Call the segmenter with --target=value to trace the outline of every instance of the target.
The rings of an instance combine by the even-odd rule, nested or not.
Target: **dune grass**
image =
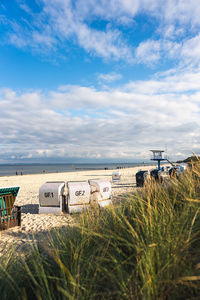
[[[15,248],[11,249],[1,257],[0,282],[0,289],[1,299],[150,299],[200,299],[200,167],[198,163],[188,171],[166,184],[159,184],[152,182],[136,192],[127,196],[125,200],[117,207],[113,206],[101,211],[97,210],[92,210],[80,215],[79,220],[79,226],[75,227],[51,230],[46,237],[45,241],[31,245],[29,250],[25,257],[18,258],[14,254]]]

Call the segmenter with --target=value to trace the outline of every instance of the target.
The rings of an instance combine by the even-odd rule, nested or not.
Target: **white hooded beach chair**
[[[120,181],[121,177],[121,175],[119,171],[114,171],[112,174],[112,181]]]
[[[68,202],[67,200],[68,206],[68,211],[70,214],[73,213],[81,212],[86,209],[90,207],[90,187],[88,183],[89,182],[69,182],[67,183],[68,191]]]
[[[111,195],[111,184],[109,181],[99,180],[90,180],[87,182],[89,182],[91,189],[91,203],[98,203],[98,204],[101,208],[109,205],[112,204]]]
[[[64,193],[65,183],[63,182],[58,181],[56,182],[47,182],[40,187],[39,192],[39,213],[42,214],[56,214],[61,212],[65,210],[65,198]]]

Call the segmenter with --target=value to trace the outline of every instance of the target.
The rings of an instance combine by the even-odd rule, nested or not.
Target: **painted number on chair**
[[[104,189],[103,187],[103,192],[108,192],[110,190],[108,189],[110,188],[106,187]]]
[[[44,194],[45,199],[46,198],[53,198],[54,197],[54,193],[46,192]]]
[[[85,195],[85,191],[83,190],[79,190],[75,192],[75,195],[78,196],[84,196]]]

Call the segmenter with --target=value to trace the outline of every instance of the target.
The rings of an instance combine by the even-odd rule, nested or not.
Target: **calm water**
[[[22,172],[23,175],[28,174],[38,174],[46,172],[47,173],[65,172],[69,172],[87,170],[102,170],[106,168],[108,169],[127,168],[144,164],[142,163],[109,163],[111,164],[106,163],[104,164],[4,164],[0,165],[0,176],[12,175],[16,175],[17,171],[17,175],[21,175]]]

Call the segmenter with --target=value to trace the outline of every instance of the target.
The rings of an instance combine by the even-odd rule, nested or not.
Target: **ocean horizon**
[[[135,163],[44,163],[27,163],[5,164],[0,164],[0,176],[26,175],[31,174],[51,173],[70,172],[76,171],[93,170],[103,170],[107,169],[109,170],[116,169],[129,168],[142,165],[142,166],[149,165],[149,163],[139,162]]]

